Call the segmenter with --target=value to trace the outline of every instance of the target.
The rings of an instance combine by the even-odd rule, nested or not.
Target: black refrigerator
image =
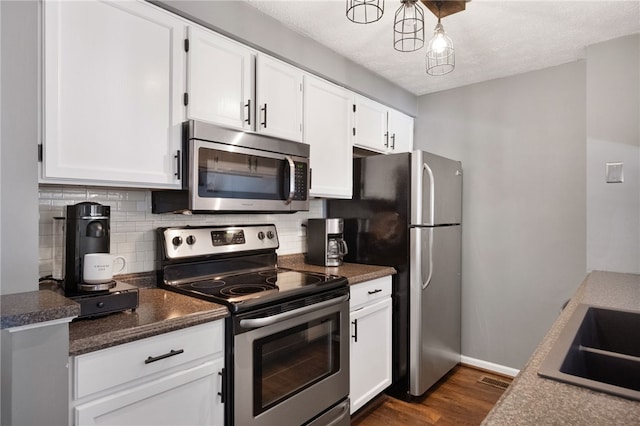
[[[345,262],[392,266],[398,271],[393,277],[393,358],[393,382],[388,392],[407,399],[421,395],[460,362],[461,320],[461,242],[462,210],[462,167],[460,162],[422,151],[407,153],[368,156],[354,159],[353,178],[353,196],[351,200],[327,200],[327,218],[344,218],[344,234],[349,250]]]

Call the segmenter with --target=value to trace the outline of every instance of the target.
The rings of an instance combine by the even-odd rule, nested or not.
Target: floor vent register
[[[508,381],[493,377],[485,376],[483,376],[477,381],[484,384],[502,389],[506,389],[511,384]]]

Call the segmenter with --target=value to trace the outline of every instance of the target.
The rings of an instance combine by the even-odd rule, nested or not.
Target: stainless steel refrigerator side
[[[410,244],[412,255],[410,263],[409,352],[409,395],[420,396],[456,365],[460,362],[461,338],[461,249],[461,225],[452,226],[414,227],[410,228]]]

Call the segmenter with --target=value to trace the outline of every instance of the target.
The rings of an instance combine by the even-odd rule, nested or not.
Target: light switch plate
[[[623,162],[616,162],[614,163],[606,163],[606,183],[623,183],[624,179],[623,174]]]

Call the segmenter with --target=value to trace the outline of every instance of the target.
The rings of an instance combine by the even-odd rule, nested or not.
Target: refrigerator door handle
[[[428,174],[429,182],[429,201],[428,222],[429,224],[433,225],[435,220],[435,186],[434,175],[432,169],[425,163],[423,163],[423,181],[425,172]]]
[[[425,265],[425,258],[422,259],[422,290],[426,289],[431,282],[433,274],[433,229],[429,228],[428,231],[428,254],[427,258],[428,268],[428,274],[426,280],[424,279]]]

